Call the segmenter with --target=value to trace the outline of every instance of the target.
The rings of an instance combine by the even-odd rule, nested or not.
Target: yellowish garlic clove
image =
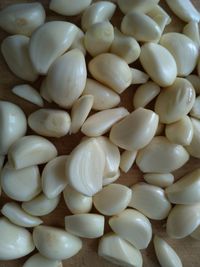
[[[200,226],[198,226],[191,234],[190,236],[195,239],[198,240],[200,240]]]
[[[200,119],[200,96],[196,97],[194,104],[191,110],[190,111],[190,115],[195,118],[198,119]]]
[[[115,182],[120,176],[120,170],[118,169],[117,171],[113,176],[109,177],[104,176],[103,179],[103,186],[105,186]]]
[[[143,13],[146,13],[151,10],[158,4],[159,0],[117,0],[118,5],[121,11],[125,14],[131,11],[132,10]]]
[[[169,173],[145,173],[143,177],[145,181],[149,184],[157,186],[163,188],[167,187],[173,184],[174,182],[174,178],[173,174]]]
[[[40,88],[40,94],[47,102],[52,103],[52,99],[51,99],[48,91],[47,82],[47,78],[45,77],[42,82]]]
[[[189,154],[194,157],[196,158],[200,158],[200,151],[199,147],[200,143],[200,121],[198,119],[192,118],[191,119],[191,120],[193,128],[193,137],[191,143],[187,146],[185,147]]]
[[[191,83],[194,88],[197,95],[199,95],[200,93],[200,77],[198,75],[192,74],[186,77],[186,79]]]
[[[134,68],[130,68],[132,75],[132,80],[131,84],[143,84],[147,82],[149,78],[149,75],[148,75],[144,72],[140,70]]]
[[[58,260],[52,260],[48,259],[40,254],[38,253],[36,254],[35,254],[26,260],[26,261],[23,265],[22,267],[33,267],[37,266],[48,267],[63,267],[62,262]]]
[[[131,151],[125,150],[121,155],[120,165],[120,169],[124,172],[126,173],[130,170],[134,163],[137,155],[137,151]]]
[[[72,43],[72,44],[69,49],[71,50],[74,49],[79,49],[84,55],[84,56],[86,55],[86,51],[84,43],[84,36],[85,36],[83,31],[82,30],[78,28],[78,31],[75,37],[73,42]]]
[[[197,21],[190,20],[192,21],[188,22],[183,29],[183,34],[184,34],[190,38],[196,45],[198,48],[200,45],[200,39],[199,26]]]

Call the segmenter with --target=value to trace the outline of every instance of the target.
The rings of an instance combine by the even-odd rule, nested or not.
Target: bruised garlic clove
[[[125,150],[121,155],[120,165],[120,169],[124,172],[127,173],[133,165],[135,161],[137,153],[137,151],[131,151]]]
[[[149,78],[149,76],[144,72],[134,68],[130,68],[132,75],[132,80],[131,84],[143,84],[147,82]]]
[[[120,170],[118,169],[116,173],[112,176],[110,177],[105,177],[104,175],[103,180],[103,186],[105,186],[115,182],[120,176]]]
[[[188,24],[187,23],[183,29],[183,34],[184,34],[190,38],[196,45],[198,48],[200,45],[200,36],[198,22],[192,20],[192,22],[191,20]]]
[[[191,143],[187,146],[186,145],[186,149],[190,155],[196,158],[200,158],[200,121],[198,119],[192,118],[191,119],[191,120],[193,128],[193,135]]]
[[[190,111],[190,115],[195,118],[200,119],[200,96],[199,96],[197,97],[196,98],[194,104],[191,110]]]
[[[47,78],[45,77],[42,82],[40,88],[40,94],[47,102],[52,103],[52,101],[49,94],[47,84]]]
[[[145,173],[143,177],[145,181],[149,184],[157,186],[163,188],[167,187],[173,184],[174,180],[174,178],[173,174],[169,173]]]
[[[159,0],[117,0],[118,5],[121,11],[125,14],[131,11],[132,10],[137,11],[142,13],[146,13],[154,8],[155,5],[158,4]]]
[[[11,5],[1,10],[0,15],[0,27],[4,29],[6,31],[12,34],[20,34],[29,36],[40,26],[44,23],[46,16],[45,11],[43,7],[39,2],[34,2],[36,3],[22,3]]]
[[[186,77],[186,79],[191,83],[194,88],[197,95],[199,95],[200,93],[200,77],[198,75],[192,74]]]
[[[86,50],[84,44],[84,36],[85,36],[83,31],[82,30],[78,28],[78,31],[75,37],[73,42],[72,43],[72,44],[69,49],[71,50],[74,49],[79,49],[84,55],[85,57],[86,53]]]
[[[63,267],[62,262],[58,260],[52,260],[48,259],[40,254],[38,253],[36,254],[35,254],[29,258],[28,259],[23,265],[22,267],[33,267],[37,266],[48,267]]]
[[[200,240],[200,225],[191,233],[191,237],[197,240]]]
[[[57,156],[57,150],[55,146],[48,140],[40,136],[33,135],[29,135],[29,136],[22,137],[15,142],[11,147],[9,150],[8,155],[8,160],[11,166],[15,168],[16,169],[20,169],[31,166],[45,163],[49,161]]]
[[[99,55],[92,59],[89,63],[88,67],[91,74],[96,80],[104,84],[120,94],[121,93],[127,88],[130,86],[132,80],[132,76],[131,71],[126,61],[115,55],[110,53],[106,53]]]

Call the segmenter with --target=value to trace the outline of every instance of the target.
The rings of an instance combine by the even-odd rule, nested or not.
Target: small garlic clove
[[[84,36],[85,36],[83,31],[82,30],[78,28],[78,31],[71,46],[70,46],[69,50],[75,49],[79,49],[84,55],[84,56],[86,55],[86,51],[84,43]]]
[[[199,226],[191,233],[191,237],[197,240],[200,240],[200,226]]]
[[[194,157],[196,158],[200,158],[200,148],[199,150],[200,146],[200,121],[198,119],[192,118],[191,119],[191,120],[193,128],[193,135],[191,143],[187,146],[185,147],[189,154]]]
[[[190,115],[195,118],[198,119],[200,119],[200,96],[196,97],[194,104],[191,110],[190,111]]]
[[[188,22],[183,29],[183,34],[184,34],[190,38],[196,45],[198,48],[200,45],[200,38],[199,27],[198,22],[191,20],[192,21]]]
[[[33,233],[33,239],[36,247],[41,254],[47,258],[55,260],[62,260],[67,259],[73,256],[79,252],[81,250],[82,246],[82,242],[79,238],[74,236],[59,228],[47,226],[38,226],[34,228]]]
[[[130,68],[132,75],[132,80],[131,84],[143,84],[147,82],[149,78],[149,75],[148,75],[144,72],[134,68]]]
[[[151,240],[152,236],[152,229],[151,224],[148,218],[146,217],[141,213],[135,210],[130,209],[126,209],[117,215],[110,218],[109,220],[109,224],[112,230],[122,238],[129,242],[135,247],[138,249],[143,249],[147,248]]]
[[[131,151],[125,150],[121,155],[120,166],[120,168],[123,172],[127,173],[133,165],[135,161],[137,155],[137,151]]]
[[[157,186],[163,188],[167,187],[173,184],[174,182],[174,178],[173,174],[169,173],[145,173],[143,177],[145,181],[149,184]]]
[[[47,84],[47,80],[48,79],[44,78],[41,84],[40,90],[40,94],[42,97],[43,98],[47,101],[47,102],[52,103],[52,99],[50,97],[48,90]]]
[[[26,260],[26,261],[23,265],[22,267],[33,267],[37,266],[48,267],[63,267],[62,262],[58,260],[52,260],[48,259],[40,254],[38,253],[36,254],[35,254]]]
[[[120,175],[120,170],[118,169],[117,171],[113,176],[109,177],[104,176],[103,179],[103,186],[105,186],[115,182],[115,181],[119,179]]]
[[[8,160],[11,166],[15,168],[16,169],[20,169],[31,166],[45,163],[49,161],[57,156],[57,150],[55,146],[48,140],[40,136],[33,135],[29,135],[29,136],[22,137],[15,142],[11,147],[9,150],[8,155]]]
[[[118,5],[121,11],[125,14],[131,11],[132,10],[137,11],[142,13],[146,13],[154,8],[157,3],[158,5],[159,0],[117,0]]]
[[[194,88],[197,95],[199,95],[200,93],[200,77],[198,75],[192,74],[186,77],[186,79],[191,83]]]

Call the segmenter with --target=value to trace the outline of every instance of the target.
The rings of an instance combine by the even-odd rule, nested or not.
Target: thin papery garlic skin
[[[28,259],[23,265],[23,267],[33,267],[37,266],[48,267],[63,267],[62,262],[58,260],[52,260],[48,259],[40,254],[38,253],[36,254],[35,254],[29,258]]]
[[[117,0],[117,3],[121,11],[125,14],[131,11],[132,10],[137,11],[142,13],[146,13],[155,7],[159,2],[159,0]]]
[[[169,173],[145,173],[143,177],[145,181],[149,184],[157,186],[163,188],[167,187],[173,184],[174,180],[174,178],[173,174]]]

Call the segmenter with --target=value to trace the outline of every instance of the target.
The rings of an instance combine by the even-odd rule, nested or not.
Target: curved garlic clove
[[[156,132],[155,136],[156,134],[156,136],[163,135],[163,133],[165,129],[165,124],[159,122],[158,125]]]
[[[8,150],[15,141],[24,135],[25,135],[27,128],[27,124],[25,115],[21,108],[14,104],[10,102],[4,101],[0,101],[0,130],[1,128],[0,135],[0,154],[2,155],[6,155],[8,151]]]
[[[38,29],[33,33],[30,40],[29,51],[31,60],[36,70],[41,74],[46,74],[54,61],[66,51],[68,50],[75,38],[78,31],[77,27],[73,24],[68,22],[60,21],[52,21],[46,23]]]
[[[132,190],[132,198],[129,204],[129,206],[136,209],[142,213],[149,218],[155,220],[160,220],[165,219],[168,215],[171,209],[171,205],[165,195],[165,191],[162,188],[144,183],[138,183],[131,188]]]
[[[88,136],[93,137],[100,136],[104,134],[110,130],[113,125],[125,117],[128,116],[129,112],[124,108],[123,107],[119,107],[117,108],[104,110],[96,113],[87,118],[87,119],[84,123],[81,128],[82,133],[83,133]]]
[[[195,118],[198,119],[200,119],[200,96],[196,97],[194,104],[191,110],[190,111],[190,115]]]
[[[71,46],[70,46],[69,50],[75,49],[79,49],[84,55],[84,56],[86,55],[86,51],[84,43],[84,36],[85,36],[83,31],[82,30],[78,28],[78,31]]]
[[[198,48],[200,45],[200,38],[199,27],[198,22],[191,20],[193,21],[188,22],[183,29],[183,34],[184,34],[190,38],[196,45]]]
[[[52,103],[52,99],[51,99],[48,91],[47,82],[47,78],[45,77],[42,82],[40,88],[40,94],[47,102]]]
[[[104,84],[120,94],[121,93],[127,88],[129,87],[132,81],[132,76],[131,71],[126,61],[115,55],[110,53],[106,53],[99,55],[92,59],[89,63],[88,67],[91,74],[96,80]]]
[[[33,267],[37,266],[48,267],[63,267],[62,262],[57,260],[52,260],[48,259],[40,254],[38,253],[36,254],[35,254],[26,260],[26,261],[23,265],[22,267]]]
[[[126,209],[117,215],[110,218],[109,220],[109,224],[112,230],[122,238],[129,242],[135,247],[138,249],[143,249],[147,248],[151,240],[152,236],[152,229],[151,224],[147,217],[146,217],[141,213],[135,210],[130,209]]]
[[[109,216],[115,215],[123,211],[129,205],[132,195],[132,191],[126,186],[119,184],[110,184],[102,189],[102,190],[95,195],[93,197],[93,202],[95,207],[101,214]]]
[[[137,151],[131,151],[125,150],[121,155],[120,166],[120,168],[123,172],[127,173],[133,165],[135,161],[137,155]]]
[[[46,257],[50,259],[57,260],[62,260],[67,259],[73,256],[79,252],[82,247],[82,242],[79,238],[72,235],[61,229],[55,227],[45,226],[38,226],[34,228],[33,233],[33,239],[36,247],[41,254]]]
[[[24,136],[19,139],[13,144],[9,150],[8,155],[8,160],[11,166],[15,168],[16,169],[20,169],[31,166],[45,163],[49,161],[57,156],[57,150],[55,146],[48,140],[40,136],[32,135],[28,135],[30,136]]]
[[[200,158],[200,148],[199,150],[200,146],[200,121],[198,119],[192,118],[191,119],[191,120],[193,128],[193,137],[191,143],[187,146],[185,147],[189,154],[194,157],[199,158]]]
[[[147,82],[149,78],[149,75],[148,75],[144,72],[134,68],[130,68],[132,75],[132,80],[131,84],[143,84]]]
[[[191,233],[191,237],[197,240],[200,240],[200,226],[199,226]]]
[[[120,176],[120,170],[118,169],[116,173],[111,177],[108,177],[104,176],[103,179],[103,186],[105,186],[115,182]]]
[[[18,204],[14,202],[9,202],[5,204],[4,205],[1,210],[1,213],[6,217],[13,223],[19,226],[26,227],[34,227],[42,223],[43,221],[39,218],[32,216],[23,211],[19,204]]]
[[[198,75],[192,74],[186,77],[186,79],[191,83],[194,88],[197,95],[199,95],[200,93],[200,77]]]
[[[143,177],[145,181],[149,184],[157,186],[163,188],[167,187],[173,184],[174,182],[174,178],[173,174],[169,173],[145,173]]]
[[[22,3],[18,4],[10,5],[2,10],[1,9],[0,16],[0,27],[4,29],[6,31],[12,34],[20,34],[30,36],[38,27],[44,23],[46,16],[45,11],[43,7],[39,2],[34,2],[36,3]]]
[[[139,108],[131,113],[131,114],[126,116],[124,119],[117,123],[113,126],[110,132],[110,140],[115,144],[121,148],[131,151],[134,151],[142,148],[146,146],[152,139],[155,134],[158,124],[158,118],[157,114],[152,111],[147,109]],[[134,127],[130,127],[130,125],[134,125]]]
[[[28,49],[29,47],[29,38],[25,36],[21,35],[14,35],[8,37],[4,39],[1,45],[1,51],[7,64],[12,72],[18,77],[24,80],[31,81],[31,82],[35,81],[38,77],[38,73],[36,71],[33,66],[30,58]]]
[[[174,58],[168,50],[162,46],[158,44],[152,43],[147,43],[142,46],[141,49],[140,57],[140,61],[144,69],[154,82],[158,84],[160,86],[164,87],[172,85],[177,75],[177,68],[176,63]]]
[[[142,13],[146,13],[154,8],[157,3],[158,5],[159,0],[117,0],[118,5],[121,11],[125,14],[131,11],[132,10],[137,11]]]

